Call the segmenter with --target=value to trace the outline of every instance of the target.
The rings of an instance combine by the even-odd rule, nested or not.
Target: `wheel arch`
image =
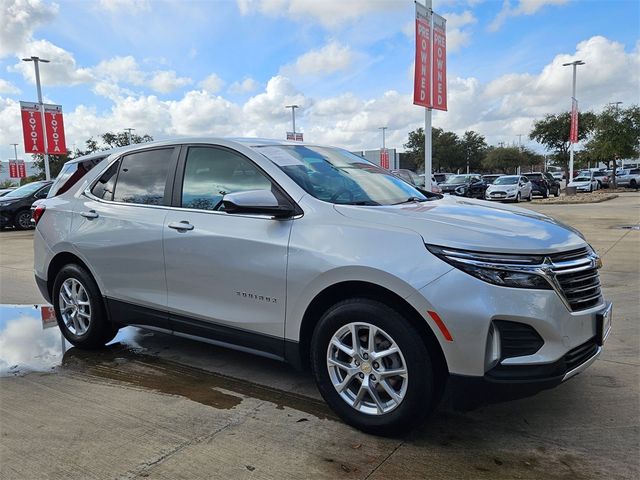
[[[60,270],[66,265],[71,264],[76,264],[85,269],[100,288],[95,276],[86,263],[78,256],[70,252],[65,251],[57,254],[50,261],[47,271],[47,288],[50,298],[52,298],[52,291],[55,278]]]
[[[431,328],[415,308],[404,299],[392,291],[379,285],[363,281],[344,281],[332,285],[319,292],[309,304],[303,316],[299,333],[299,340],[296,350],[287,355],[289,361],[298,367],[304,369],[309,368],[309,360],[311,341],[315,327],[322,316],[331,306],[341,301],[351,298],[368,298],[385,304],[395,309],[405,317],[418,332],[430,353],[437,381],[442,384],[448,375],[448,368],[443,351],[434,333]]]

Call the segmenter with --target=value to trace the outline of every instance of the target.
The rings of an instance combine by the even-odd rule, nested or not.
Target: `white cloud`
[[[116,83],[121,82],[137,85],[143,85],[145,78],[145,74],[141,71],[137,62],[134,57],[130,56],[124,57],[115,57],[111,59],[102,61],[92,70],[96,77]]]
[[[0,79],[0,94],[18,94],[22,91],[14,85],[8,81],[1,78]]]
[[[266,0],[237,0],[237,4],[241,14],[245,15],[257,12],[273,16],[285,15],[297,20],[317,21],[326,27],[332,28],[347,22],[351,22],[369,13],[395,10],[405,8],[406,4],[397,0]]]
[[[148,0],[100,0],[98,6],[104,10],[114,13],[118,12],[123,13],[135,14],[151,10],[151,2]]]
[[[0,58],[24,50],[25,45],[31,40],[34,30],[42,24],[50,20],[57,15],[58,9],[58,5],[54,3],[46,3],[39,0],[1,0],[0,5]]]
[[[175,71],[159,71],[154,73],[148,83],[152,89],[161,93],[169,93],[179,88],[189,85],[193,82],[191,78],[185,77],[178,77]]]
[[[254,91],[259,87],[258,83],[252,77],[247,77],[241,81],[237,81],[230,85],[229,90],[230,93],[238,94],[249,93]]]
[[[523,15],[532,15],[538,12],[542,8],[547,5],[562,5],[568,3],[569,0],[519,0],[519,1],[516,7],[512,7],[510,0],[504,0],[502,9],[490,24],[488,29],[491,31],[495,31],[499,30],[508,18]]]
[[[51,63],[45,63],[40,65],[40,76],[43,85],[74,85],[94,81],[94,76],[90,69],[77,67],[74,56],[69,52],[57,46],[46,40],[36,40],[29,42],[18,51],[18,58],[34,56],[49,60]],[[20,61],[11,67],[8,67],[10,71],[18,72],[22,74],[24,78],[28,80],[32,83],[35,83],[35,76],[33,62],[26,62]]]
[[[354,52],[347,46],[341,44],[335,40],[318,49],[312,50],[300,56],[291,64],[283,67],[282,71],[286,74],[313,75],[326,75],[347,69],[353,63],[355,56]]]
[[[211,93],[217,93],[221,89],[224,84],[224,82],[219,76],[214,73],[210,74],[210,75],[200,82],[200,86],[205,90]]]
[[[471,38],[471,33],[468,29],[469,26],[477,23],[477,19],[469,9],[461,13],[443,13],[442,15],[447,21],[447,38],[446,40],[448,53],[454,53],[458,51],[462,48],[470,44]],[[415,34],[415,21],[412,20],[406,23],[401,30],[408,38],[413,38]]]

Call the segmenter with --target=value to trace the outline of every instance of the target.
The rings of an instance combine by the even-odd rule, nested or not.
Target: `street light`
[[[382,149],[385,150],[386,148],[385,136],[385,132],[388,127],[384,126],[385,127],[379,127],[380,130],[382,130]]]
[[[297,105],[287,105],[289,106],[285,106],[285,108],[291,108],[292,112],[292,118],[293,128],[294,140],[295,138],[296,129],[295,122],[295,109],[297,108],[301,108]]]
[[[563,66],[572,66],[573,70],[572,93],[572,109],[573,107],[573,102],[576,101],[576,84],[577,66],[586,64],[582,60],[577,60],[572,62],[564,63]],[[569,180],[570,182],[573,178],[574,150],[574,143],[571,143],[570,148],[569,176]]]
[[[132,141],[132,137],[131,132],[135,130],[135,128],[124,128],[123,130],[128,132],[128,144],[131,145]]]
[[[39,68],[39,63],[50,63],[50,61],[36,56],[34,56],[27,58],[23,58],[22,61],[29,62],[34,62],[36,84],[37,88],[38,102],[41,115],[42,127],[42,131],[45,132],[45,123],[44,108],[43,104]],[[50,180],[50,176],[49,157],[47,152],[48,148],[46,133],[44,136],[44,150],[45,148],[44,158],[45,176],[46,180]]]

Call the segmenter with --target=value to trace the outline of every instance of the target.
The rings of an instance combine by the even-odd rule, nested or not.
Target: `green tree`
[[[13,187],[14,185],[14,183],[10,180],[5,180],[1,182],[0,183],[0,189],[4,189]]]
[[[515,147],[498,147],[492,146],[488,148],[482,164],[483,168],[488,171],[495,172],[516,174],[518,166],[522,166],[523,156],[519,148]]]
[[[419,128],[408,133],[408,142],[404,144],[407,156],[411,165],[413,165],[413,171],[423,171],[424,169],[425,148],[424,147],[425,137],[423,128]]]
[[[432,166],[434,171],[456,171],[459,169],[466,169],[466,159],[462,143],[458,135],[453,132],[445,131],[439,127],[432,130]]]
[[[554,158],[558,165],[564,169],[568,178],[569,152],[570,144],[569,140],[570,130],[570,112],[566,112],[558,114],[547,114],[544,119],[536,121],[529,135],[530,140],[534,140],[543,145],[554,154]],[[578,133],[578,141],[584,141],[589,137],[594,129],[596,120],[596,115],[591,112],[579,113],[578,122],[579,126]]]
[[[463,153],[465,157],[465,163],[469,165],[469,170],[472,172],[476,172],[480,170],[487,150],[487,146],[485,137],[473,131],[466,131],[461,140],[461,145]]]

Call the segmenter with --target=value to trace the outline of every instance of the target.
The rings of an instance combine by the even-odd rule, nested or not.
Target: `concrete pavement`
[[[640,473],[640,325],[640,231],[615,228],[640,223],[640,195],[629,193],[611,201],[590,205],[522,205],[553,216],[581,230],[603,258],[602,279],[606,296],[614,301],[614,328],[601,358],[584,373],[554,389],[516,400],[505,401],[507,397],[452,391],[426,425],[403,438],[389,439],[362,434],[337,420],[321,400],[308,374],[297,372],[277,362],[204,344],[128,328],[109,349],[91,354],[61,345],[57,329],[42,330],[37,315],[25,307],[0,313],[0,354],[10,375],[0,379],[0,479],[135,478],[263,478],[267,479],[310,478],[467,478],[471,479],[522,478],[637,478]],[[42,302],[32,279],[30,233],[0,232],[0,303],[32,304]],[[20,365],[37,356],[40,371],[28,373]],[[481,400],[463,408],[455,400],[468,395]]]

